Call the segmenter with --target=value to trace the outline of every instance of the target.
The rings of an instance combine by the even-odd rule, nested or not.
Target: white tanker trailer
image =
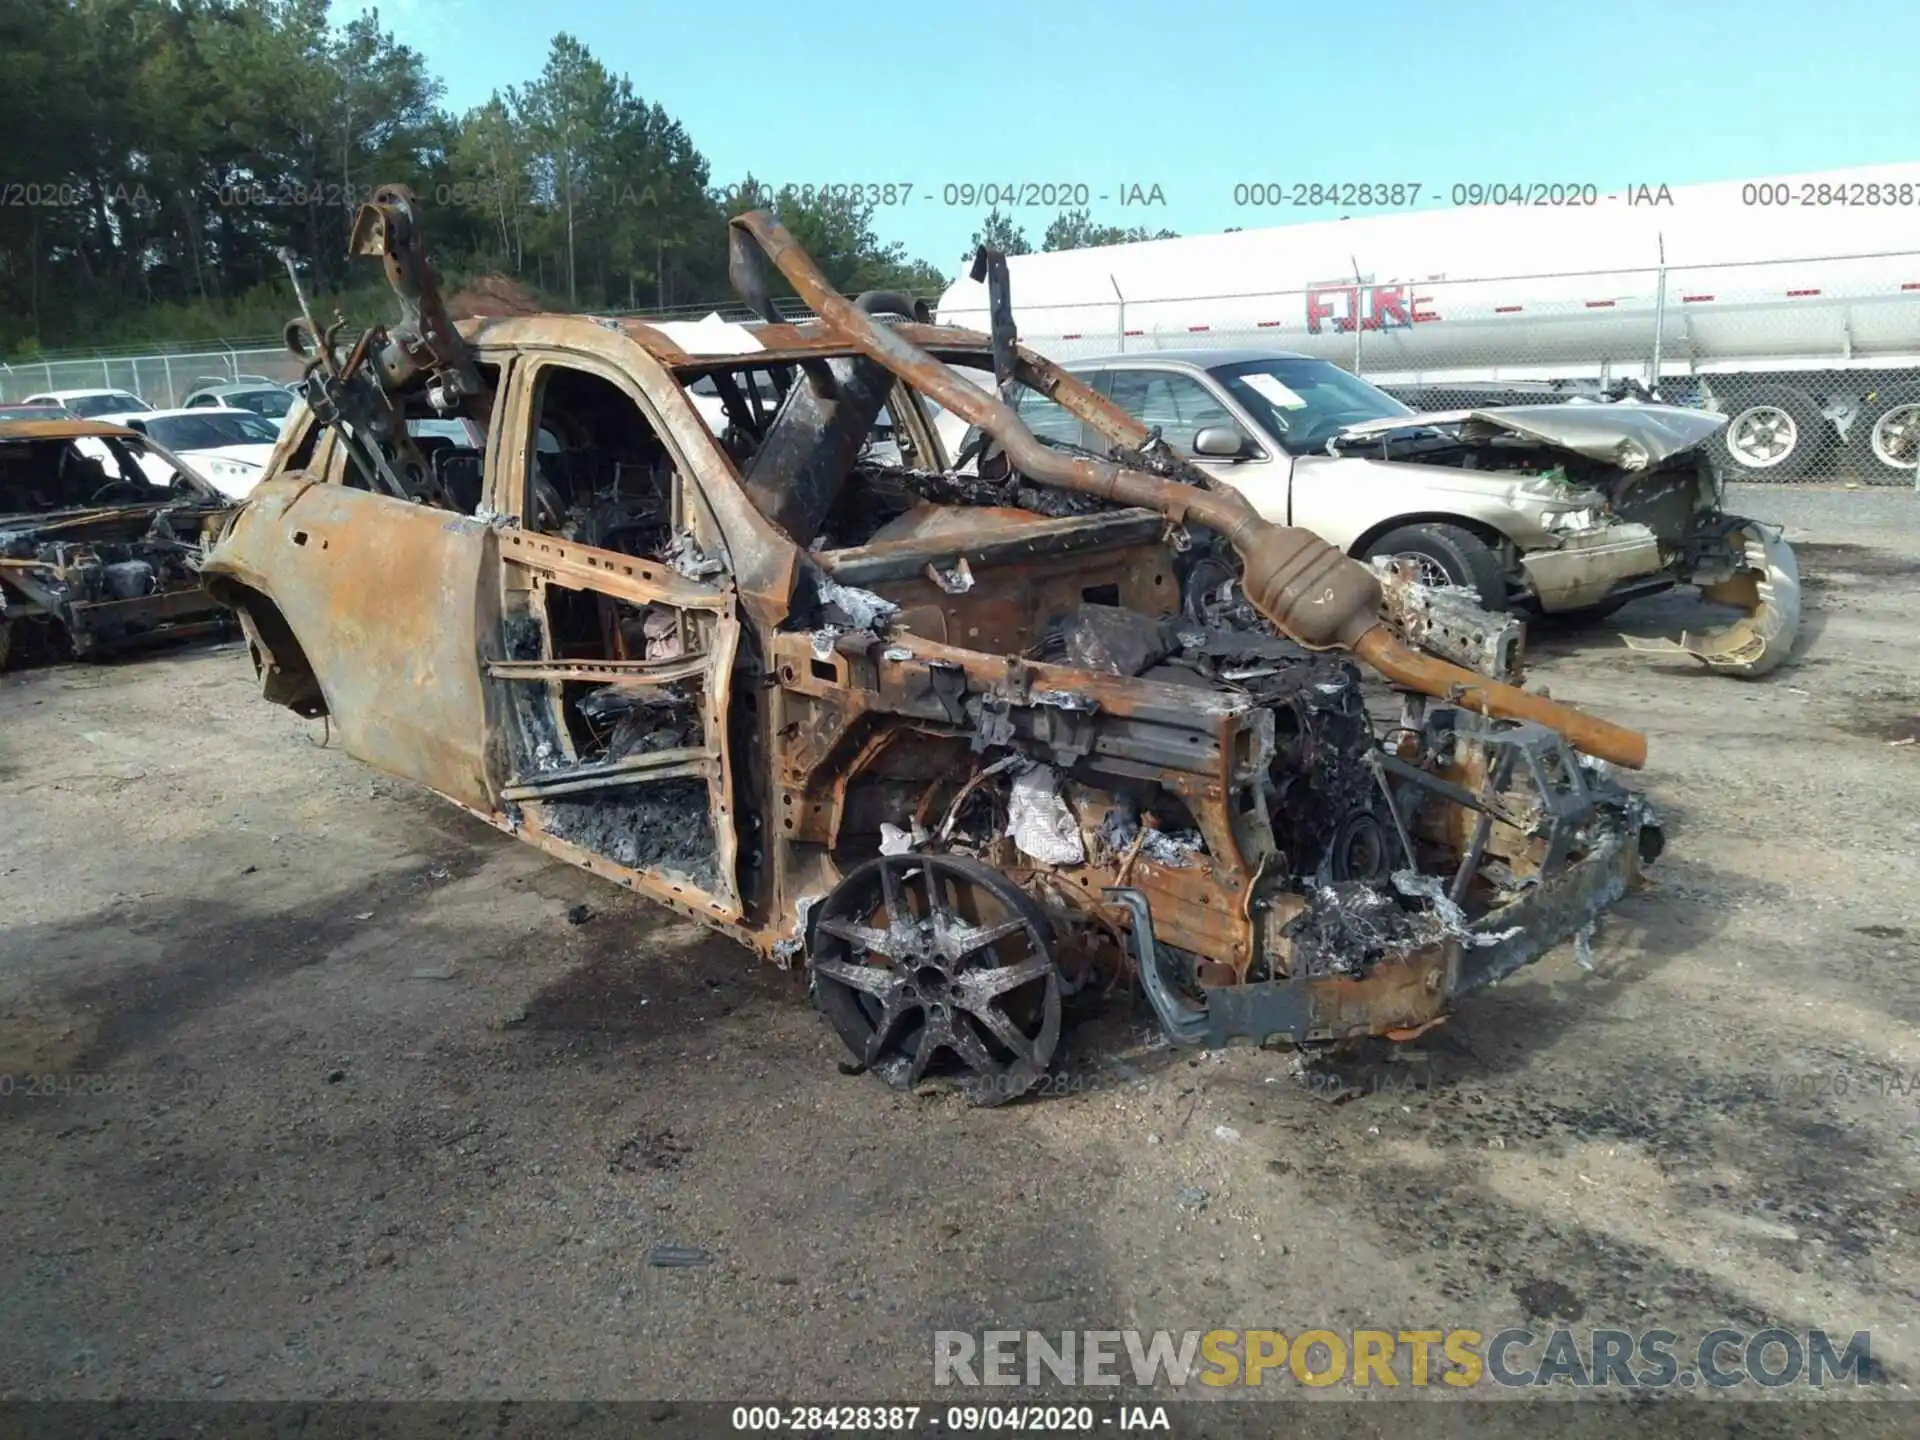
[[[1452,186],[1439,193],[1442,208],[1009,258],[1011,298],[1022,341],[1055,360],[1174,347],[1256,344],[1332,360],[1365,375],[1420,410],[1521,402],[1635,381],[1671,402],[1729,414],[1719,450],[1732,478],[1785,480],[1837,473],[1881,482],[1912,478],[1920,458],[1920,163],[1684,187]],[[963,278],[941,296],[940,321],[986,329],[985,285]],[[1248,186],[1248,204],[1277,203],[1281,187]]]

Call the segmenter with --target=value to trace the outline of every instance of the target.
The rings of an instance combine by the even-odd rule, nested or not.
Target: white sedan
[[[94,418],[131,413],[151,413],[152,407],[140,397],[125,390],[108,389],[75,389],[50,391],[27,397],[22,403],[34,406],[55,406],[78,418]]]
[[[278,423],[247,410],[234,408],[195,407],[101,416],[102,421],[123,425],[145,435],[180,458],[202,478],[229,498],[242,499],[257,485],[280,434]],[[142,463],[149,467],[162,462],[151,456]]]

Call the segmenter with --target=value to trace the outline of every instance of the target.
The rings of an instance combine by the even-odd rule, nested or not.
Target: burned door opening
[[[739,631],[726,593],[676,573],[661,560],[679,526],[680,473],[653,423],[630,396],[607,377],[558,362],[539,366],[531,378],[521,529],[504,532],[503,659],[489,668],[505,691],[509,782],[500,794],[508,819],[641,877],[709,913],[737,914],[725,758],[725,704]]]

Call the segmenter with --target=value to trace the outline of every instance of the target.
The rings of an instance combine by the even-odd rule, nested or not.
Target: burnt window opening
[[[744,474],[759,452],[782,405],[802,376],[801,366],[792,363],[737,367],[703,373],[687,382],[686,389],[698,412]],[[921,454],[910,429],[895,418],[891,401],[881,405],[858,447],[858,461],[891,466],[934,465],[934,457]]]
[[[488,427],[481,418],[486,407],[471,400],[450,416],[434,409],[424,387],[417,387],[396,397],[400,418],[405,428],[409,445],[446,499],[446,508],[464,515],[476,515],[486,496],[485,467]],[[379,492],[379,487],[343,444],[330,465],[330,480],[346,487]],[[323,427],[315,422],[287,461],[286,470],[303,469],[310,465]],[[478,363],[474,366],[488,395],[497,396],[501,369],[498,364]],[[382,436],[381,447],[391,465],[404,474],[413,457],[401,454]]]
[[[971,507],[1030,512],[1035,519],[1083,515],[1122,508],[1090,496],[1033,484],[1009,463],[1003,450],[980,430],[927,397],[901,385],[886,410],[887,433],[877,433],[861,455],[823,528],[822,549],[845,549],[915,537],[939,526],[937,510]],[[1106,450],[1092,428],[1023,380],[1016,380],[1014,409],[1042,442],[1059,449],[1105,458]],[[893,414],[910,404],[919,414],[931,439],[931,449],[915,450],[911,426],[893,423]],[[987,393],[994,389],[991,373],[955,360],[952,368]]]
[[[73,440],[57,439],[10,442],[0,445],[0,515],[32,515],[118,504],[161,504],[173,499],[200,501],[199,497],[161,457],[110,435]]]
[[[1093,498],[1035,486],[1009,467],[997,446],[982,446],[980,433],[870,360],[852,355],[831,355],[799,363],[736,364],[683,375],[688,396],[739,472],[752,503],[797,543],[812,550],[839,550],[916,536],[929,508],[988,507],[1029,511],[1043,519],[1115,508]],[[1017,407],[1045,441],[1063,448],[1105,455],[1090,427],[1021,380]],[[991,374],[952,356],[952,364],[985,391],[993,389]]]
[[[282,473],[308,470],[312,466],[318,447],[320,438],[325,428],[309,411],[303,419],[297,440],[289,452]]]
[[[756,455],[776,412],[793,384],[798,368],[791,364],[742,367],[702,374],[685,386],[699,414],[743,474]]]
[[[521,518],[528,529],[633,556],[661,557],[673,535],[676,471],[671,457],[651,422],[632,399],[615,384],[593,373],[555,364],[542,369],[535,406],[534,440]]]
[[[402,411],[410,440],[452,509],[467,516],[476,513],[485,497],[485,459],[488,436],[487,428],[469,409],[453,416],[443,416],[433,409],[423,390],[407,395]],[[478,364],[476,368],[488,393],[496,393],[501,370],[498,365]]]

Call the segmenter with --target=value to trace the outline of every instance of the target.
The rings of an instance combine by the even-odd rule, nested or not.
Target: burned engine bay
[[[392,424],[342,428],[359,480],[266,479],[209,557],[206,569],[246,617],[270,698],[335,715],[354,753],[430,784],[526,840],[717,927],[785,967],[804,964],[820,1006],[860,1065],[900,1084],[948,1075],[980,1104],[1026,1094],[1057,1059],[1065,1001],[1136,980],[1176,1045],[1411,1035],[1442,1019],[1456,998],[1585,933],[1660,850],[1658,825],[1614,771],[1644,764],[1643,737],[1506,681],[1517,654],[1476,671],[1404,643],[1420,587],[1389,583],[1309,533],[1268,523],[1072,377],[1014,345],[1010,324],[988,337],[924,324],[904,296],[839,296],[770,215],[734,220],[735,285],[766,322],[700,352],[659,327],[554,315],[510,332],[623,358],[673,432],[671,451],[634,410],[575,395],[567,426],[524,436],[525,497],[473,487],[465,504]],[[340,705],[420,703],[423,693],[381,684],[354,648],[331,648],[320,622],[360,596],[308,582],[313,547],[286,549],[280,514],[297,503],[301,542],[340,524],[406,523],[435,507],[468,512],[411,533],[503,557],[471,662],[498,703],[442,764],[439,727],[416,715],[399,745]],[[409,196],[355,230],[383,245],[410,319],[359,344],[346,364],[322,341],[308,383],[316,416],[400,415],[422,397],[476,425],[500,413],[475,362],[440,310]],[[1113,442],[1105,455],[1040,442],[1006,403],[1019,385],[1070,408]],[[975,424],[993,443],[968,474],[945,452],[928,410],[935,404]],[[780,323],[766,296],[775,268],[820,319]],[[717,397],[725,416],[690,414],[695,389]],[[437,639],[448,626],[391,619],[383,624]],[[991,371],[991,389],[953,367]]]
[[[833,574],[802,656],[784,635],[778,715],[809,745],[789,753],[826,762],[805,770],[787,850],[824,846],[844,878],[816,898],[789,953],[805,949],[821,1004],[859,1060],[903,1082],[949,1066],[976,1099],[1004,1098],[1044,1069],[1058,1033],[1057,1001],[1134,973],[1170,1039],[1186,1045],[1284,1037],[1298,1043],[1420,1030],[1456,995],[1496,979],[1592,924],[1661,846],[1655,821],[1603,761],[1579,755],[1552,729],[1403,694],[1397,720],[1375,720],[1359,666],[1341,653],[1309,650],[1256,620],[1222,624],[1188,613],[1158,518],[1127,510],[1047,520],[1041,536],[913,550],[914,574],[888,551],[898,540],[820,557]],[[960,522],[941,505],[917,513],[926,530]]]
[[[221,497],[183,476],[171,487],[149,483],[138,461],[144,453],[137,438],[84,422],[32,421],[0,426],[0,669],[15,652],[38,644],[79,659],[137,643],[224,628],[227,619],[198,583],[202,538],[227,508]]]

